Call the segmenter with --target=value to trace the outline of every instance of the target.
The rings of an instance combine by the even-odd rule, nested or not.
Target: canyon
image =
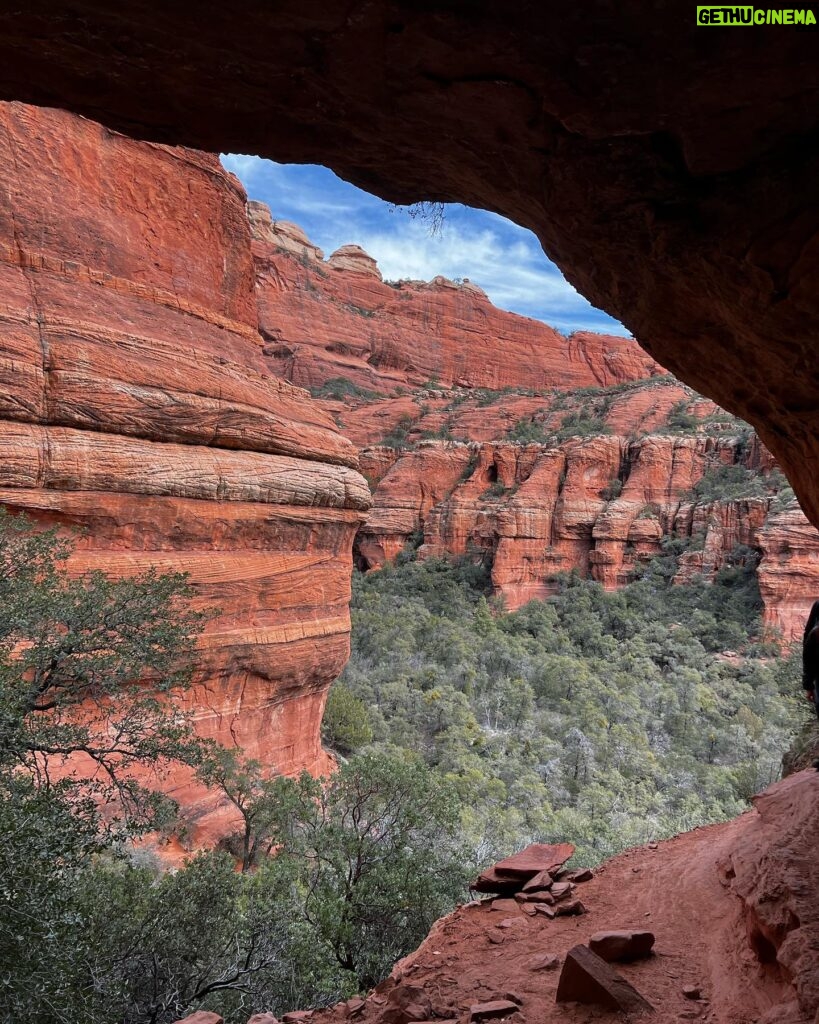
[[[377,2],[351,10],[281,3],[274,8],[207,5],[190,12],[143,5],[137,11],[81,0],[12,5],[0,14],[0,96],[67,106],[114,127],[170,143],[267,153],[279,159],[320,160],[397,202],[430,197],[466,201],[505,213],[537,230],[546,248],[582,292],[625,322],[662,364],[755,425],[791,480],[812,521],[819,522],[815,372],[812,370],[817,335],[816,267],[819,214],[815,202],[817,105],[815,43],[808,32],[713,33],[706,39],[689,9],[629,18],[605,3],[510,9],[481,2],[468,11]],[[293,394],[296,460],[274,470],[265,449],[220,448],[209,495],[168,493],[183,460],[161,449],[166,475],[138,477],[149,461],[131,441],[196,449],[185,416],[170,440],[99,428],[98,410],[66,407],[47,421],[32,337],[58,326],[59,288],[34,311],[25,286],[90,274],[83,288],[91,316],[101,288],[119,296],[126,325],[150,302],[144,331],[171,311],[183,339],[187,318],[219,329],[220,352],[243,333],[223,322],[211,295],[194,313],[184,280],[179,285],[149,261],[124,271],[103,266],[117,260],[102,232],[83,259],[45,252],[49,232],[42,226],[21,248],[18,225],[9,220],[6,376],[19,373],[32,386],[19,389],[3,422],[10,424],[10,498],[45,521],[83,522],[85,501],[111,532],[110,551],[131,551],[130,541],[144,533],[148,551],[184,534],[189,513],[233,503],[235,534],[244,543],[259,507],[285,512],[291,533],[286,543],[302,552],[320,511],[339,513],[332,523],[342,563],[368,502],[351,462],[307,458],[297,448],[315,425],[335,434],[325,415],[316,420],[302,394]],[[756,810],[730,824],[680,837],[666,859],[665,849],[637,851],[606,868],[612,887],[590,890],[603,898],[600,925],[655,915],[659,956],[645,963],[645,993],[663,1005],[659,1018],[809,1023],[816,1013],[816,775],[803,772],[758,799]],[[574,919],[547,937],[528,931],[520,941],[481,943],[482,920],[466,933],[470,962],[438,955],[453,970],[456,1006],[471,987],[518,978],[521,957],[550,944],[560,952],[586,936]],[[796,586],[798,567],[811,564],[806,522],[790,505],[773,513],[758,533],[769,582],[766,609],[774,591]],[[414,975],[433,992],[448,982],[434,959],[450,939],[445,926],[396,976]],[[142,521],[131,506],[112,518],[106,501],[112,493],[140,501],[143,486],[157,514]],[[90,434],[118,437],[97,474],[85,472]],[[306,462],[331,467],[316,491],[294,481]],[[678,999],[683,982],[700,984],[708,999],[689,1007]],[[102,488],[118,465],[119,445],[130,452],[114,482],[128,490]],[[570,1010],[562,1019],[599,1019],[597,1010]],[[162,278],[163,304],[141,292]],[[174,525],[160,537],[151,534],[167,510]],[[44,146],[34,171],[46,171],[54,163]],[[183,188],[171,214],[186,210],[190,194]],[[119,220],[139,237],[143,218]],[[183,259],[177,272],[183,280],[197,262]],[[142,409],[137,430],[157,429]],[[381,1013],[375,1000],[363,1010],[368,1021]],[[545,1000],[531,1000],[527,1012],[543,1014]],[[269,469],[286,490],[268,489]],[[234,453],[264,456],[234,465]],[[93,166],[78,175],[93,183]]]
[[[73,115],[11,103],[0,107],[0,149],[9,174],[0,205],[0,269],[5,285],[0,321],[0,450],[0,502],[40,524],[79,529],[69,571],[135,574],[149,567],[189,573],[197,608],[216,609],[202,637],[187,706],[201,735],[239,746],[271,772],[326,771],[330,763],[319,741],[326,692],[348,657],[350,576],[353,563],[373,569],[413,545],[421,555],[465,556],[491,564],[493,586],[511,608],[551,592],[553,574],[574,569],[616,589],[673,534],[688,541],[680,573],[712,573],[733,559],[762,554],[758,573],[767,622],[787,638],[795,635],[814,596],[816,533],[793,502],[781,502],[774,485],[757,496],[720,501],[694,500],[692,489],[716,466],[740,467],[761,481],[775,479],[776,463],[756,438],[666,373],[630,339],[579,332],[566,338],[544,324],[498,310],[471,282],[384,282],[373,259],[353,245],[324,258],[298,227],[275,221],[211,155],[133,141]],[[223,833],[231,816],[219,801],[180,770],[166,785],[190,817],[193,845],[207,845]],[[680,437],[662,433],[672,413],[681,408],[710,429]],[[568,418],[600,432],[555,440]],[[514,437],[521,424],[546,440]]]
[[[681,582],[701,573],[710,578],[726,564],[756,558],[766,626],[789,642],[799,635],[819,587],[818,535],[799,508],[769,451],[749,428],[669,375],[629,339],[579,332],[566,338],[542,323],[494,308],[476,284],[446,280],[384,282],[375,261],[358,246],[347,245],[326,258],[297,225],[275,221],[262,203],[249,202],[262,333],[272,365],[280,376],[306,387],[360,450],[360,466],[373,491],[373,505],[356,537],[356,561],[363,570],[381,567],[412,546],[420,556],[467,557],[490,566],[493,586],[510,610],[554,592],[556,574],[575,570],[612,590],[624,585],[647,559],[659,555],[672,538],[684,543],[678,577]],[[744,486],[726,489],[719,473],[744,477]]]

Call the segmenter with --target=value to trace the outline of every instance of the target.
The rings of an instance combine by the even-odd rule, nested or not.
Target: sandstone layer
[[[694,541],[682,559],[681,580],[696,574],[711,575],[731,559],[741,557],[738,548],[760,548],[760,532],[776,499],[768,496],[727,501],[700,500],[693,490],[706,473],[718,466],[744,465],[764,475],[773,468],[770,458],[759,445],[741,451],[738,438],[650,436],[634,441],[615,435],[571,439],[555,446],[496,443],[465,444],[436,441],[421,442],[415,450],[397,454],[392,449],[370,448],[362,451],[362,469],[376,485],[374,504],[358,536],[357,549],[364,567],[378,566],[395,557],[411,540],[420,545],[419,556],[468,556],[491,565],[493,584],[511,609],[554,592],[554,574],[575,570],[600,581],[607,590],[627,584],[638,564],[661,553],[663,540],[672,536]],[[801,614],[801,605],[791,613],[788,594],[772,582],[765,595],[774,609],[769,620],[790,635]],[[791,515],[805,523],[806,532],[815,532],[796,509]]]
[[[76,574],[92,568],[123,576],[149,568],[190,573],[199,607],[218,609],[202,637],[189,704],[201,734],[239,745],[271,771],[289,772],[326,767],[318,735],[326,690],[347,659],[349,636],[349,583],[352,539],[371,498],[351,444],[305,392],[271,375],[258,330],[251,242],[243,189],[211,155],[135,142],[71,115],[5,103],[0,108],[0,160],[5,170],[0,212],[0,502],[43,523],[85,528],[68,569]],[[212,799],[181,775],[170,780],[170,790],[198,820],[198,841],[218,832],[225,824]]]

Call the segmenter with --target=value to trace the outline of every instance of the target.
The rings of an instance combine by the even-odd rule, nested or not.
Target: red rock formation
[[[763,554],[758,571],[760,590],[765,606],[766,623],[779,632],[787,639],[801,639],[807,617],[813,602],[819,598],[819,534],[794,501],[789,507],[770,516],[758,534],[758,542]]]
[[[556,386],[537,392],[530,387],[537,376],[530,349],[524,345],[527,387],[505,392],[446,386],[446,365],[470,316],[485,313],[486,302],[472,287],[465,293],[439,278],[430,285],[406,283],[397,304],[370,257],[356,246],[345,246],[327,262],[296,225],[273,223],[265,205],[250,203],[260,298],[273,362],[298,379],[307,380],[322,393],[341,383],[340,397],[319,400],[351,440],[363,448],[363,469],[376,493],[375,504],[357,540],[361,565],[380,566],[424,531],[421,555],[467,554],[492,560],[494,582],[511,607],[552,592],[549,576],[575,568],[614,589],[628,581],[636,563],[659,552],[662,539],[672,533],[697,540],[683,556],[679,580],[715,573],[738,544],[756,548],[772,501],[765,498],[695,504],[683,499],[714,459],[732,462],[735,443],[663,435],[671,409],[679,406],[698,419],[717,419],[722,411],[667,376],[645,377],[648,368],[621,339],[577,334],[566,340],[543,326],[492,308],[478,356],[459,362],[461,384],[485,384],[487,368],[505,365],[510,344],[525,326],[533,342],[557,344],[539,357]],[[813,530],[804,521],[804,535],[777,555],[778,572],[761,567],[767,624],[792,639],[819,586],[819,569],[813,569]],[[594,417],[616,436],[522,453],[500,442],[520,424],[534,424],[545,436],[560,429],[569,415]],[[771,455],[754,437],[743,464],[765,474],[776,468]],[[442,335],[417,330],[432,299],[440,303],[436,321]],[[577,366],[586,366],[595,381],[617,386],[566,388],[576,381]],[[416,449],[398,455],[378,442],[400,434]],[[403,386],[430,378],[440,382],[390,398],[399,380]],[[480,451],[428,440],[437,436],[482,443]],[[658,434],[633,446],[625,437]],[[347,340],[322,345],[328,337]]]
[[[436,923],[421,947],[396,965],[391,975],[357,1010],[356,1019],[365,1024],[381,1022],[386,993],[398,1003],[404,988],[411,986],[417,1000],[432,999],[444,1018],[462,1018],[475,1003],[514,998],[524,1019],[564,1024],[599,1020],[600,1011],[555,1001],[560,980],[552,957],[563,965],[570,950],[588,944],[599,931],[652,932],[655,954],[617,965],[617,972],[656,1009],[651,1018],[662,1024],[702,1018],[717,1024],[812,1024],[819,1009],[819,975],[816,970],[819,933],[817,845],[819,841],[819,779],[812,769],[784,779],[753,799],[754,809],[727,823],[697,829],[664,842],[630,850],[605,863],[579,889],[586,912],[580,916],[527,915],[526,904],[503,899],[503,913],[492,913],[499,900],[467,904]],[[316,1012],[314,1024],[335,1024],[344,1019],[344,1007]]]
[[[737,438],[649,436],[635,441],[613,435],[571,440],[556,446],[486,443],[467,445],[429,440],[398,457],[379,447],[364,450],[363,468],[377,484],[373,507],[359,533],[358,550],[366,566],[378,566],[399,552],[412,535],[424,530],[420,556],[466,555],[491,561],[493,583],[511,608],[554,592],[550,577],[575,568],[613,590],[629,581],[637,563],[660,552],[660,540],[669,535],[698,538],[698,549],[686,554],[680,578],[716,572],[739,543],[756,548],[772,499],[765,497],[727,502],[696,502],[689,492],[708,469],[718,463],[732,464],[737,457]],[[758,459],[755,448],[745,458]]]
[[[302,390],[271,376],[257,329],[250,235],[241,187],[212,156],[131,141],[71,115],[12,104],[0,106],[0,159],[5,171],[0,207],[0,498],[9,508],[26,511],[40,521],[88,528],[69,567],[74,573],[96,568],[122,575],[150,567],[190,573],[198,605],[220,609],[203,636],[190,705],[201,733],[240,746],[271,770],[287,772],[325,767],[318,731],[326,690],[348,656],[351,543],[370,498],[352,446]],[[201,839],[225,824],[208,797],[182,774],[171,781],[171,791],[199,818]]]
[[[316,387],[333,378],[344,377],[360,387],[391,391],[400,386],[420,386],[431,380],[444,384],[497,389],[514,386],[540,389],[555,385],[562,388],[615,384],[665,372],[630,339],[580,332],[566,338],[543,323],[496,309],[478,287],[468,282],[457,284],[440,276],[429,282],[384,283],[373,259],[356,246],[343,246],[324,263],[321,252],[294,225],[273,221],[263,204],[249,203],[254,235],[253,247],[259,291],[260,328],[268,341],[267,351],[274,372],[304,387]]]

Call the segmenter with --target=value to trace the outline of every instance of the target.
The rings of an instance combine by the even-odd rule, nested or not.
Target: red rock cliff
[[[284,772],[324,766],[318,730],[326,691],[348,656],[351,544],[370,498],[352,446],[305,392],[271,375],[258,330],[250,236],[242,187],[208,154],[134,142],[72,115],[4,103],[0,108],[0,158],[5,173],[0,210],[0,501],[42,521],[89,528],[69,568],[129,574],[151,566],[190,573],[198,605],[219,608],[202,641],[191,705],[201,733],[238,745],[271,769]],[[205,832],[220,825],[208,801],[180,775],[171,791],[197,815]]]
[[[498,389],[509,386],[541,388],[559,384],[562,388],[611,384],[665,373],[633,340],[579,332],[567,338],[543,323],[503,311],[492,305],[480,288],[468,282],[457,284],[440,276],[429,282],[407,281],[385,284],[374,260],[356,246],[344,246],[323,262],[322,254],[294,224],[273,221],[266,205],[249,203],[259,292],[260,327],[268,342],[267,350],[277,373],[308,388],[340,375],[363,387],[393,390],[398,386],[419,386],[433,379],[448,384]]]

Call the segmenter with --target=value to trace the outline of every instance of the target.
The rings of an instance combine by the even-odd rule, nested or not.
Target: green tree
[[[354,982],[354,988],[368,988],[382,979],[396,960],[414,948],[423,939],[433,922],[450,908],[465,888],[465,875],[455,837],[458,829],[458,807],[452,788],[422,765],[395,756],[363,755],[351,760],[328,780],[316,780],[305,773],[297,780],[279,779],[276,783],[280,801],[280,857],[288,858],[300,873],[305,892],[303,913],[317,940]]]
[[[342,683],[337,683],[330,689],[322,722],[322,733],[326,742],[343,754],[350,754],[371,742],[373,738],[373,731],[366,705],[359,699]]]
[[[61,791],[79,801],[91,795],[108,813],[124,815],[132,824],[153,822],[161,802],[133,776],[136,768],[160,772],[176,759],[196,760],[201,750],[184,716],[174,707],[173,692],[189,684],[188,660],[204,617],[188,608],[189,587],[181,574],[161,575],[152,570],[131,578],[115,581],[96,571],[72,580],[64,567],[72,545],[52,531],[35,531],[26,519],[1,512],[0,522],[0,769],[22,771],[44,790],[61,780]]]

